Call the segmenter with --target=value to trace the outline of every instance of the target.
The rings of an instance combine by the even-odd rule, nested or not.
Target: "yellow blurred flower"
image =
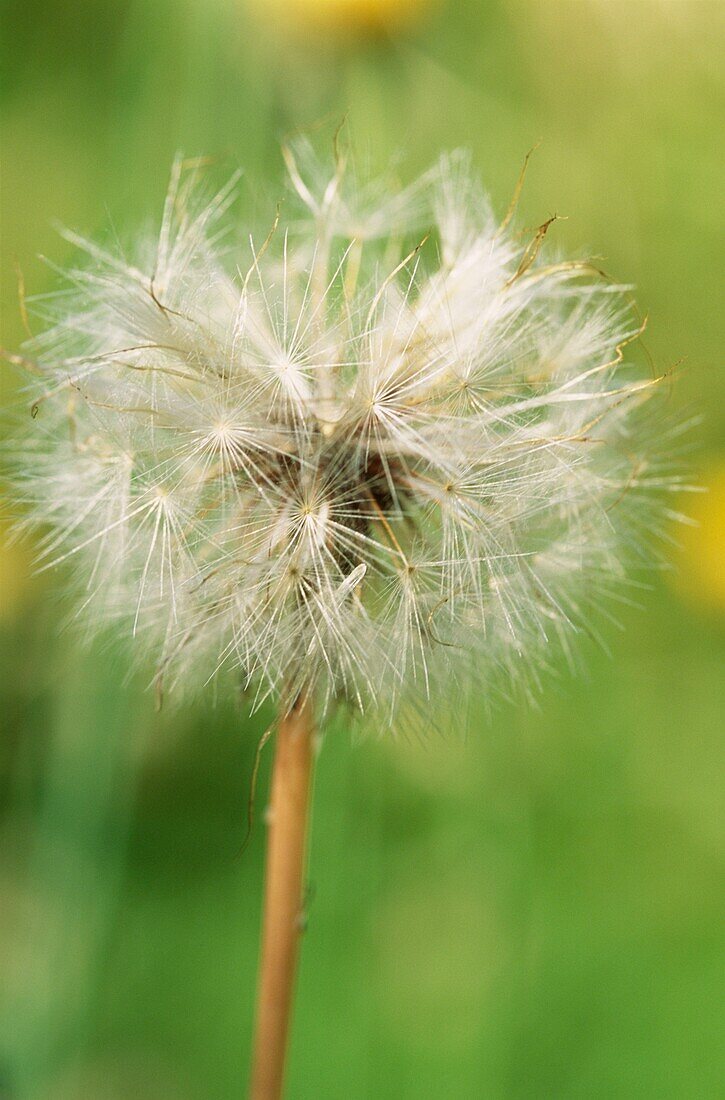
[[[276,27],[297,31],[311,30],[352,36],[394,32],[415,24],[431,7],[434,0],[249,0],[250,5],[262,16]]]
[[[676,578],[677,585],[693,602],[719,612],[725,612],[725,457],[712,463],[697,481],[706,491],[689,497],[684,512],[694,522],[679,529],[677,535],[681,547]]]

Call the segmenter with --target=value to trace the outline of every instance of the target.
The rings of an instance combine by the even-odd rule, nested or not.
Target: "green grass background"
[[[723,1096],[723,655],[722,600],[703,583],[695,604],[663,577],[610,635],[611,655],[588,649],[584,675],[553,677],[537,710],[507,705],[454,741],[418,744],[373,738],[357,743],[339,722],[326,736],[316,779],[308,915],[289,1074],[291,1100],[422,1100],[708,1099]],[[722,464],[725,382],[718,280],[722,273],[722,167],[724,6],[716,0],[465,0],[439,4],[399,34],[334,36],[281,14],[261,25],[240,0],[4,0],[0,57],[2,128],[2,343],[16,349],[22,341],[15,261],[31,294],[54,285],[39,252],[62,264],[72,254],[52,228],[56,220],[90,233],[157,215],[174,152],[217,157],[222,173],[242,163],[254,189],[274,189],[280,173],[279,140],[290,128],[349,111],[355,145],[375,164],[402,150],[402,173],[411,175],[450,146],[470,145],[498,207],[505,211],[525,152],[540,138],[522,201],[522,222],[536,225],[554,211],[569,217],[554,228],[563,247],[602,255],[609,271],[634,283],[650,319],[649,346],[662,367],[684,358],[687,366],[669,401],[674,412],[703,409],[693,460],[696,476]],[[239,858],[254,751],[270,715],[249,718],[231,702],[156,714],[143,675],[128,682],[123,652],[81,649],[60,631],[55,579],[31,580],[24,552],[2,558],[5,594],[0,621],[0,1096],[5,1100],[226,1100],[245,1095],[257,953],[264,831],[260,821],[247,853]],[[697,537],[678,569],[697,576]],[[259,805],[263,806],[271,753],[261,767]],[[725,510],[725,498],[712,497],[708,515]],[[13,402],[13,381],[5,373],[4,399]]]

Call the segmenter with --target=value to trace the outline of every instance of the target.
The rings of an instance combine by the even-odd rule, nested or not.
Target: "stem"
[[[314,727],[312,701],[308,697],[297,701],[293,709],[279,723],[273,769],[269,812],[261,959],[259,975],[256,1034],[253,1051],[253,1065],[250,1100],[279,1100],[282,1094],[287,1044],[301,925],[305,847],[312,760],[312,744]]]

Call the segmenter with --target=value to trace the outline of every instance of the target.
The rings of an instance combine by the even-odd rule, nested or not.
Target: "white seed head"
[[[35,417],[18,450],[18,480],[29,523],[41,525],[40,567],[74,563],[90,623],[118,623],[154,654],[166,688],[200,686],[227,668],[260,700],[272,694],[286,707],[303,691],[314,690],[322,707],[343,699],[360,711],[377,710],[384,726],[405,715],[418,724],[441,693],[456,710],[467,688],[536,681],[553,644],[590,628],[591,607],[621,585],[623,553],[650,521],[645,495],[662,481],[641,453],[642,407],[656,380],[624,361],[640,327],[624,289],[613,287],[588,264],[542,257],[545,232],[516,234],[495,221],[465,154],[449,155],[408,189],[358,184],[339,155],[327,171],[299,145],[284,150],[292,192],[272,228],[239,248],[228,244],[234,183],[210,200],[202,199],[194,173],[176,165],[159,233],[131,258],[79,240],[88,262],[70,273],[70,289],[41,303],[54,322],[28,353],[42,378],[33,393]]]

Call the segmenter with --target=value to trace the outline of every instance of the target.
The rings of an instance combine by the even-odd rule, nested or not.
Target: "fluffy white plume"
[[[624,355],[641,328],[622,288],[613,288],[587,263],[542,259],[546,226],[522,236],[497,223],[464,154],[449,156],[407,190],[386,183],[359,186],[339,154],[327,172],[300,146],[285,150],[292,193],[266,238],[228,245],[234,184],[203,202],[193,172],[176,166],[159,233],[131,258],[78,240],[89,260],[70,274],[70,289],[41,303],[54,322],[26,358],[41,379],[34,393],[33,425],[22,445],[19,480],[29,522],[41,525],[40,567],[74,563],[91,623],[115,621],[155,654],[165,686],[200,686],[227,667],[260,699],[272,693],[287,707],[300,692],[314,690],[322,708],[341,698],[360,710],[376,709],[385,725],[441,692],[457,705],[466,686],[536,680],[552,643],[589,627],[590,609],[621,582],[623,553],[649,521],[646,493],[662,484],[641,453],[642,406],[656,379],[627,367]]]

